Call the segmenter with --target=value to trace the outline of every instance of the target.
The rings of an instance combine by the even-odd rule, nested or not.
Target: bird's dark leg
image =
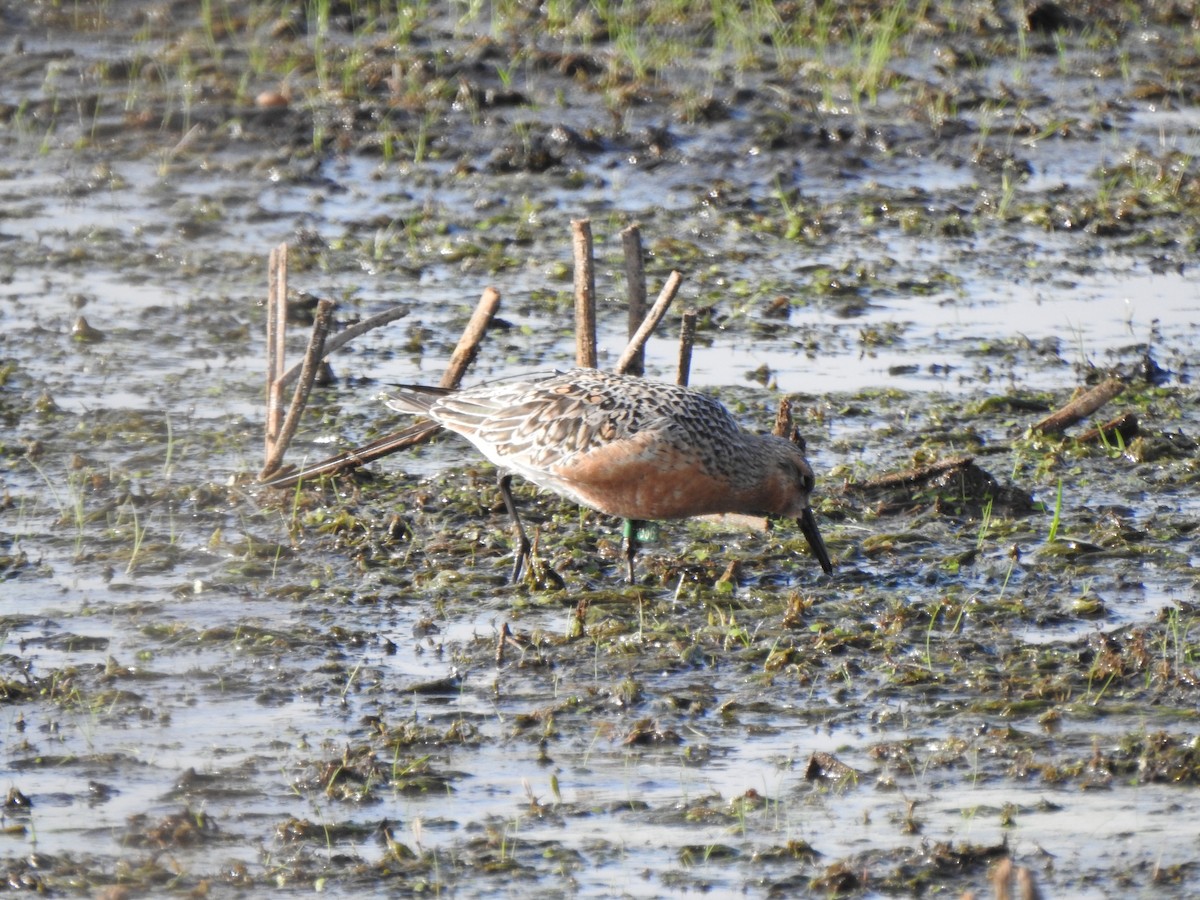
[[[511,577],[511,584],[517,584],[527,560],[532,567],[531,552],[531,544],[524,530],[511,493],[511,486],[512,474],[503,473],[499,478],[498,484],[504,504],[515,528],[517,542],[514,564]]]
[[[623,547],[627,568],[626,581],[631,584],[635,582],[635,559],[641,544],[637,533],[644,527],[645,523],[639,520],[625,519],[623,530]]]

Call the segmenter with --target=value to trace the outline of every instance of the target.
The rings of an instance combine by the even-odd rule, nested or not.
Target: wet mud
[[[1196,295],[1191,279],[1200,223],[1194,20],[1178,4],[872,4],[100,3],[9,5],[0,60],[0,635],[1,862],[7,887],[60,896],[444,895],[635,896],[959,896],[1009,877],[1053,897],[1191,896],[1195,891],[1198,705]],[[517,484],[518,502],[536,536],[534,582],[509,586],[512,538],[491,467],[450,437],[293,492],[261,489],[266,253],[287,240],[292,290],[335,300],[340,326],[402,304],[408,314],[336,354],[333,381],[316,389],[289,462],[317,459],[403,426],[373,398],[391,382],[435,382],[482,289],[495,284],[503,300],[468,382],[570,365],[573,355],[569,221],[588,216],[596,233],[602,367],[619,355],[626,333],[620,229],[640,221],[652,291],[676,268],[686,276],[679,303],[699,311],[693,383],[719,397],[745,426],[767,430],[786,395],[819,478],[815,506],[837,570],[823,577],[795,528],[665,522],[624,585],[620,524]],[[1035,427],[1076,394],[1116,376],[1122,393],[1060,434]],[[648,374],[673,380],[678,309],[649,346]],[[302,351],[302,316],[288,350]]]

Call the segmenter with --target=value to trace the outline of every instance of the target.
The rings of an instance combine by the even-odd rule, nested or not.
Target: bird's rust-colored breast
[[[610,515],[632,519],[657,520],[682,518],[720,512],[743,510],[746,504],[756,502],[740,494],[729,481],[705,467],[697,456],[661,439],[661,435],[647,431],[627,439],[616,441],[575,457],[569,464],[553,467],[553,478],[583,503]]]

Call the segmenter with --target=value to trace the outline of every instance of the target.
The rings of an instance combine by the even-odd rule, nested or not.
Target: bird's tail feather
[[[406,384],[392,385],[395,390],[382,395],[385,404],[390,408],[396,411],[419,414],[427,413],[438,399],[453,392],[446,388]]]

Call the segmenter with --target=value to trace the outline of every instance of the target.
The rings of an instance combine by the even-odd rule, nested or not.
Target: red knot
[[[500,470],[499,486],[519,542],[511,578],[515,584],[532,550],[510,493],[513,473],[586,507],[627,520],[625,551],[628,579],[633,582],[638,523],[728,512],[795,518],[823,571],[829,575],[833,567],[809,502],[815,476],[799,445],[782,438],[743,431],[721,403],[690,388],[578,367],[561,374],[498,382],[456,391],[403,384],[382,398],[393,410],[420,414],[467,439]]]

